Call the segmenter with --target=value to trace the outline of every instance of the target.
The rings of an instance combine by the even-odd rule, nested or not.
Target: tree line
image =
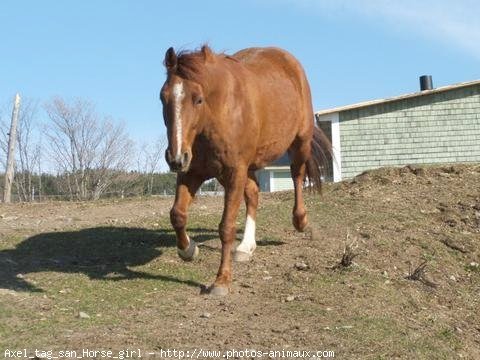
[[[43,105],[47,120],[40,124],[38,117],[40,108],[39,103],[31,99],[23,99],[20,106],[17,126],[15,160],[15,174],[12,193],[12,197],[19,201],[43,200],[53,198],[75,200],[93,200],[108,196],[124,196],[166,194],[174,194],[176,178],[175,174],[160,171],[166,146],[166,139],[161,137],[155,142],[136,145],[128,135],[123,124],[107,116],[100,116],[91,101],[80,99],[68,101],[57,96]],[[6,105],[0,113],[0,158],[5,165],[7,153],[10,122]],[[4,175],[3,172],[0,187],[3,193]]]

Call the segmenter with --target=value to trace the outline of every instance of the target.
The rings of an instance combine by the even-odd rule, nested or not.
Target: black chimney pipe
[[[423,91],[428,90],[432,90],[433,88],[432,76],[430,75],[423,75],[419,77],[420,83],[420,90]]]

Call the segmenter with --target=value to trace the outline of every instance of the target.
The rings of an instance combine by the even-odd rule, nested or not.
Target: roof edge
[[[476,85],[480,85],[480,80],[473,80],[475,81],[464,82],[446,86],[440,87],[430,90],[421,91],[397,96],[383,99],[379,99],[361,102],[343,106],[322,110],[315,112],[315,116],[320,116],[338,112],[356,109],[375,105],[397,101],[431,94],[443,92],[447,91]]]

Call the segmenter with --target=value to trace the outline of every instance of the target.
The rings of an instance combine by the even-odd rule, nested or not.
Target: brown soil
[[[0,205],[0,349],[115,349],[142,349],[143,355],[163,349],[192,350],[198,348],[213,350],[332,350],[339,359],[442,358],[480,359],[480,165],[457,165],[440,167],[411,167],[382,169],[365,173],[350,181],[325,186],[323,196],[308,195],[306,200],[311,226],[305,234],[295,232],[290,222],[293,193],[262,194],[257,225],[257,249],[251,262],[234,265],[234,282],[231,294],[223,298],[200,295],[200,287],[213,281],[219,262],[220,243],[216,232],[224,199],[213,197],[198,198],[190,211],[189,225],[191,237],[201,244],[199,258],[187,264],[178,259],[168,219],[172,198],[153,198],[78,203],[64,202]],[[239,218],[239,239],[244,220]]]

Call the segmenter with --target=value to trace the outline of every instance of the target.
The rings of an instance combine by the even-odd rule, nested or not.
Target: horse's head
[[[160,96],[163,106],[163,115],[165,124],[167,129],[168,145],[165,156],[167,163],[172,171],[186,172],[189,168],[192,160],[192,146],[196,136],[201,128],[201,121],[204,116],[204,90],[198,75],[198,68],[203,66],[208,52],[212,55],[209,49],[205,47],[200,52],[194,53],[184,53],[177,56],[173,48],[169,48],[166,53],[164,62],[167,69],[167,78],[160,92]]]

